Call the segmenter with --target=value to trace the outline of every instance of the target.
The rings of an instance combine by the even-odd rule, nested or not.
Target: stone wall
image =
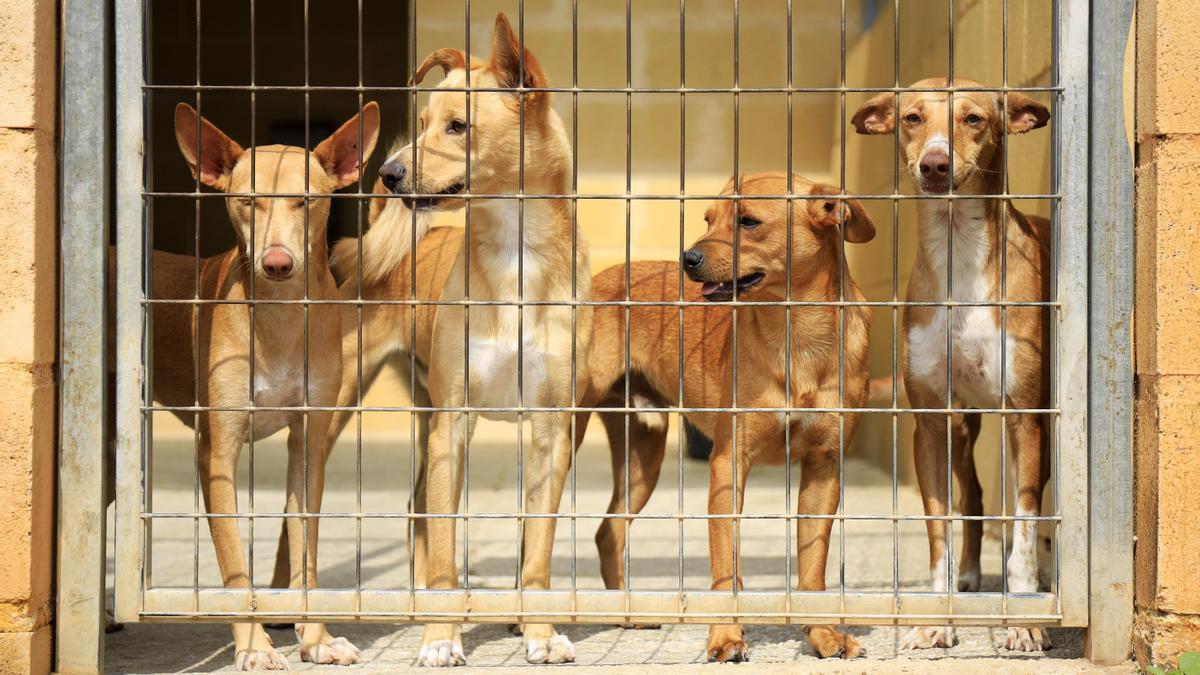
[[[1137,379],[1135,501],[1136,534],[1135,653],[1139,663],[1174,664],[1183,651],[1200,651],[1200,547],[1200,487],[1200,363],[1192,343],[1200,307],[1200,268],[1194,263],[1200,248],[1200,120],[1192,106],[1200,88],[1195,75],[1195,55],[1200,52],[1200,18],[1192,4],[1181,0],[1142,0],[1138,4],[1137,76],[1138,80],[1136,199],[1137,245],[1135,342]]]
[[[56,305],[56,159],[57,3],[51,0],[0,3],[0,128],[0,204],[0,241],[0,380],[0,472],[0,600],[0,673],[46,672],[50,669],[54,518]]]

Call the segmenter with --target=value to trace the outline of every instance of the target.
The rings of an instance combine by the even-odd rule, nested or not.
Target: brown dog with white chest
[[[220,300],[195,307],[185,302],[155,304],[152,314],[154,357],[153,398],[171,408],[196,405],[211,409],[175,413],[184,424],[197,426],[199,478],[207,512],[225,516],[238,513],[236,485],[238,458],[247,439],[260,440],[288,427],[286,513],[317,513],[321,509],[330,412],[292,410],[304,406],[334,406],[342,374],[340,308],[330,304],[301,305],[302,299],[325,301],[339,298],[328,263],[326,233],[331,193],[358,180],[361,160],[371,153],[379,131],[378,105],[372,102],[313,150],[283,145],[260,146],[246,150],[182,102],[175,110],[175,139],[194,176],[203,184],[232,195],[224,198],[239,244],[224,253],[203,260],[156,251],[153,257],[153,298],[163,300]],[[316,587],[317,518],[287,517],[286,585]],[[250,582],[237,517],[220,517],[207,520],[225,588],[249,588]],[[260,623],[233,623],[236,664],[239,670],[288,670],[287,659],[277,651]],[[344,638],[333,638],[320,623],[296,624],[302,661],[347,666],[360,661],[359,650]],[[241,408],[264,407],[252,414]]]
[[[711,306],[685,306],[681,325],[677,306],[636,305],[629,309],[628,372],[626,368],[626,315],[622,306],[596,306],[586,406],[624,406],[626,377],[634,405],[642,407],[859,408],[866,403],[868,388],[868,326],[871,312],[867,306],[796,305],[789,311],[782,305],[744,304],[736,310],[736,356],[733,349],[734,313],[727,300],[780,301],[789,297],[794,301],[832,302],[865,299],[844,267],[843,240],[859,244],[873,239],[875,226],[857,201],[834,199],[837,189],[793,176],[792,192],[807,198],[719,200],[707,210],[708,232],[684,254],[684,268],[693,282],[683,285],[683,301],[714,301]],[[756,463],[780,464],[789,457],[802,463],[798,514],[833,515],[838,506],[840,446],[851,441],[861,414],[738,412],[734,439],[733,412],[687,412],[685,417],[716,443],[710,461],[709,514],[740,514],[748,475]],[[629,513],[637,513],[645,506],[658,479],[667,437],[666,413],[648,412],[629,416]],[[832,519],[804,518],[797,523],[799,589],[823,591]],[[647,261],[630,263],[628,297],[632,301],[677,302],[681,271],[677,262]],[[733,519],[710,519],[709,540],[714,590],[732,590],[735,580]],[[607,588],[622,588],[626,522],[605,518],[596,537]],[[608,513],[625,512],[625,413],[600,413],[612,450],[614,489]],[[738,662],[749,659],[741,625],[712,625],[706,650],[709,660]],[[828,626],[808,627],[808,639],[819,656],[856,657],[864,652],[855,639]],[[785,173],[742,175],[737,188],[731,180],[722,194],[787,195],[790,183]],[[614,302],[626,300],[625,265],[602,270],[593,280],[593,300]],[[577,441],[582,438],[590,414],[579,413]],[[738,374],[735,393],[733,371],[736,357]],[[838,367],[844,352],[844,372]]]
[[[1049,308],[1033,305],[1007,307],[1005,318],[997,304],[944,307],[924,305],[906,306],[903,318],[903,379],[910,403],[917,408],[971,407],[976,408],[1048,408],[1050,400]],[[1050,116],[1046,107],[1024,94],[977,91],[914,91],[896,95],[888,91],[869,100],[854,115],[852,123],[860,134],[890,134],[899,129],[902,156],[916,188],[925,195],[1001,195],[1004,190],[1006,136],[1044,127]],[[1047,219],[1025,215],[1001,198],[918,199],[918,253],[906,295],[909,302],[1036,302],[1050,299],[1050,225]],[[917,414],[913,452],[926,515],[947,516],[947,426],[952,440],[952,470],[958,479],[963,516],[983,515],[982,489],[976,474],[973,452],[980,427],[980,414]],[[1004,419],[1015,460],[1016,516],[1040,516],[1042,494],[1049,475],[1049,435],[1043,415],[1010,413]],[[979,591],[982,521],[964,520],[963,555],[955,575],[953,554],[946,545],[946,520],[927,520],[933,589],[943,593],[956,578],[959,591]],[[1006,588],[1011,592],[1037,592],[1037,521],[1019,519],[1015,522]],[[907,648],[951,647],[956,641],[953,627],[914,627],[901,644]],[[1008,628],[1006,648],[1034,652],[1050,645],[1040,628]],[[947,88],[947,78],[916,81],[914,88]],[[976,89],[983,85],[956,77],[952,86]]]

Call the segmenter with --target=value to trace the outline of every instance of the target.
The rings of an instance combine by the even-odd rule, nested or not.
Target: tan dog
[[[1044,408],[1049,405],[1049,311],[1043,307],[1008,307],[1002,384],[1001,309],[996,306],[945,308],[911,305],[904,310],[903,375],[909,402],[918,408],[979,407]],[[907,292],[908,301],[946,301],[948,229],[953,224],[952,299],[959,302],[1042,301],[1050,299],[1050,225],[1044,218],[1028,217],[1000,199],[962,199],[951,202],[918,200],[918,254]],[[899,96],[900,144],[908,171],[920,193],[975,195],[1001,194],[1004,189],[1005,137],[1045,126],[1050,116],[1045,107],[1021,93],[1008,93],[1006,110],[1002,93],[960,92],[953,94],[953,149],[950,140],[950,108],[946,92],[911,92]],[[1050,461],[1046,420],[1035,414],[1008,414],[1006,424],[1015,463],[1016,516],[1039,516]],[[946,415],[917,414],[914,441],[915,462],[926,515],[945,516],[949,511],[947,487]],[[982,516],[982,494],[972,455],[980,424],[979,414],[956,414],[951,421],[953,470],[958,480],[963,516]],[[1006,589],[1011,592],[1037,592],[1037,521],[1016,521]],[[897,101],[891,92],[871,98],[855,114],[852,122],[860,134],[890,134],[895,130]],[[963,555],[956,579],[960,591],[979,591],[982,522],[964,521]],[[934,591],[945,592],[954,568],[953,554],[946,545],[946,520],[928,520],[927,524]],[[907,649],[954,645],[954,627],[914,628],[902,643]],[[1027,651],[1041,650],[1050,643],[1039,628],[1009,628],[1006,648]],[[912,87],[947,87],[947,79],[923,79]],[[1006,299],[1001,296],[1001,264],[1007,264]],[[951,366],[953,400],[947,401],[947,365]],[[981,87],[975,81],[955,79],[954,86]],[[954,353],[947,355],[948,313]]]
[[[316,304],[308,308],[307,350],[304,305],[269,303],[304,299],[331,300],[339,297],[327,260],[326,232],[329,198],[303,198],[304,193],[329,193],[357,181],[360,159],[371,153],[380,127],[378,106],[373,102],[309,153],[298,147],[273,145],[254,148],[253,156],[184,103],[175,112],[176,140],[194,175],[206,185],[230,193],[286,193],[296,197],[228,197],[226,202],[240,245],[222,254],[200,261],[200,287],[196,290],[194,257],[154,253],[154,297],[166,299],[202,299],[235,301],[258,300],[252,315],[247,303],[205,304],[196,310],[185,304],[162,304],[154,307],[154,398],[167,406],[199,405],[218,408],[324,406],[334,405],[342,375],[340,313],[336,306]],[[306,418],[302,412],[263,410],[252,414],[234,411],[204,411],[198,415],[200,480],[208,513],[236,514],[236,469],[242,446],[250,438],[259,440],[288,427],[287,512],[320,512],[330,412],[313,411]],[[289,587],[315,586],[318,520],[287,519]],[[233,589],[250,585],[237,518],[216,518],[208,520],[224,584]],[[286,669],[288,665],[259,623],[234,623],[235,662],[240,670]],[[322,624],[297,624],[303,661],[347,665],[360,661],[359,650],[343,638],[332,638]],[[253,320],[253,389],[251,393],[251,316]],[[191,413],[178,414],[189,427],[194,421]],[[194,381],[194,358],[199,362],[199,381]]]
[[[459,233],[433,231],[418,245],[418,292],[430,299],[453,301],[469,298],[513,303],[471,306],[467,318],[461,305],[418,309],[416,345],[409,344],[412,328],[404,311],[391,312],[379,325],[401,320],[401,330],[364,331],[364,373],[384,355],[415,349],[417,361],[428,369],[428,398],[434,407],[569,407],[573,400],[572,360],[590,348],[591,313],[588,307],[534,305],[518,308],[517,301],[585,301],[591,296],[587,241],[576,230],[567,201],[554,199],[480,199],[453,198],[466,189],[482,196],[520,192],[522,113],[525,151],[523,190],[526,195],[566,194],[570,189],[571,147],[562,123],[546,92],[519,94],[506,91],[472,92],[469,118],[465,92],[444,90],[470,86],[497,89],[549,86],[537,59],[521,46],[506,17],[497,16],[489,60],[479,61],[456,49],[438,49],[421,64],[414,77],[419,82],[435,65],[447,73],[419,117],[423,131],[413,144],[393,154],[380,170],[384,186],[418,211],[469,209],[470,237],[464,247]],[[413,510],[451,515],[457,512],[463,480],[463,454],[477,414],[497,419],[517,420],[511,411],[467,413],[448,411],[432,413]],[[569,411],[525,414],[534,427],[524,458],[525,513],[556,513],[572,456]],[[418,583],[435,590],[458,587],[454,518],[417,521],[416,537]],[[521,583],[527,590],[548,588],[555,519],[527,519],[523,529]],[[450,666],[465,663],[458,624],[428,624],[418,662],[428,666]],[[549,624],[525,624],[526,659],[537,664],[573,661],[573,645]],[[382,265],[369,293],[385,297],[408,298],[408,263]],[[586,359],[578,359],[579,396],[586,386]],[[466,174],[468,152],[472,176]]]
[[[737,310],[737,391],[734,399],[731,306],[684,308],[682,396],[680,401],[679,309],[669,306],[635,306],[630,310],[628,350],[630,371],[626,373],[625,309],[618,306],[597,307],[590,364],[591,382],[585,405],[624,405],[624,378],[629,376],[633,404],[641,406],[738,407],[862,407],[868,394],[868,306],[845,309],[845,335],[840,337],[838,307],[793,306],[790,328],[784,306],[744,305]],[[843,263],[842,239],[857,243],[872,240],[876,228],[858,202],[818,198],[794,200],[791,205],[791,280],[788,276],[788,203],[784,200],[717,201],[707,212],[708,232],[683,256],[688,277],[703,284],[685,283],[684,301],[733,299],[760,301],[787,299],[809,301],[865,300],[847,272],[843,297],[839,292]],[[731,413],[692,413],[685,417],[715,442],[710,461],[709,514],[741,513],[747,475],[756,464],[786,461],[785,415],[773,413],[738,413],[735,443]],[[841,440],[838,414],[796,413],[790,416],[791,457],[803,464],[797,513],[827,515],[836,512],[839,499],[839,440],[849,445],[861,415],[847,413]],[[656,483],[663,458],[667,429],[665,413],[642,413],[629,420],[629,510],[635,514],[644,507]],[[831,519],[798,520],[798,578],[800,590],[824,590]],[[680,270],[676,262],[632,262],[629,295],[633,301],[678,301]],[[730,590],[734,583],[734,526],[732,520],[709,519],[709,540],[714,590]],[[622,588],[625,522],[605,518],[596,536],[606,587]],[[608,512],[621,514],[625,507],[625,414],[600,412],[612,449],[614,489]],[[713,625],[706,652],[710,661],[744,661],[748,656],[741,625]],[[826,625],[807,629],[810,642],[819,656],[856,657],[863,652],[856,640]],[[743,195],[783,195],[789,190],[786,174],[743,175],[737,192]],[[624,265],[604,269],[593,281],[595,300],[626,300]],[[838,194],[837,189],[795,176],[793,194]],[[844,349],[844,400],[839,395],[839,351]],[[580,440],[589,416],[582,412],[577,427]],[[790,392],[785,385],[785,363],[790,365]],[[739,250],[735,282],[734,239]],[[734,194],[732,180],[722,194]]]

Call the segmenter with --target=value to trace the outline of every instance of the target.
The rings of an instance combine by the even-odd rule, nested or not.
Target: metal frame
[[[60,402],[58,472],[58,560],[55,628],[57,645],[55,670],[62,673],[100,672],[104,659],[105,537],[105,492],[108,394],[107,311],[108,230],[111,199],[109,175],[97,167],[97,158],[111,157],[109,104],[112,100],[108,63],[111,43],[108,4],[103,2],[63,3],[62,25],[61,124],[62,144],[60,188],[61,201],[60,264]]]
[[[172,410],[144,400],[147,359],[146,311],[158,301],[145,299],[146,273],[138,262],[150,247],[143,230],[149,202],[155,197],[224,198],[222,194],[153,191],[144,162],[146,98],[153,91],[282,91],[359,93],[419,90],[414,87],[367,87],[359,86],[146,85],[144,53],[147,10],[142,0],[116,0],[117,357],[118,544],[117,613],[119,620],[228,620],[233,617],[380,620],[522,621],[536,616],[555,621],[620,622],[634,618],[651,622],[705,622],[733,617],[742,622],[953,623],[1092,625],[1092,656],[1103,661],[1128,652],[1131,583],[1130,346],[1128,323],[1132,283],[1129,251],[1131,172],[1116,140],[1124,136],[1115,107],[1090,105],[1120,92],[1119,37],[1127,30],[1131,0],[1058,0],[1055,24],[1054,80],[1051,87],[995,87],[988,91],[1049,91],[1055,99],[1055,189],[1050,194],[989,196],[994,199],[1035,198],[1055,200],[1058,268],[1056,299],[1034,304],[1057,308],[1059,334],[1090,337],[1086,346],[1074,344],[1056,354],[1059,406],[1035,411],[1059,415],[1055,470],[1058,516],[987,516],[988,521],[1039,520],[1058,522],[1058,592],[1015,595],[1010,593],[846,592],[845,587],[816,594],[790,591],[790,534],[788,591],[771,592],[662,591],[580,591],[573,581],[569,591],[459,589],[448,591],[317,589],[308,591],[146,588],[145,538],[153,518],[204,518],[198,506],[192,513],[154,512],[145,491],[149,411]],[[95,264],[104,239],[95,219],[77,223],[72,218],[95,212],[104,201],[66,179],[84,151],[92,169],[98,130],[75,132],[72,114],[103,95],[102,76],[85,69],[96,51],[72,52],[73,44],[95,46],[107,33],[93,30],[98,17],[72,4],[67,12],[64,63],[64,265]],[[572,87],[518,88],[522,95],[543,90],[568,94],[576,111],[579,93],[624,93],[629,125],[632,94],[678,95],[681,125],[685,123],[687,94],[730,93],[736,103],[739,93],[775,92],[787,96],[789,123],[793,93],[838,93],[843,123],[847,92],[910,91],[898,86],[868,89],[845,86],[845,7],[842,3],[842,87],[792,87],[790,63],[784,88],[687,88],[682,54],[679,88],[631,87],[628,35],[626,85],[614,88],[578,87],[578,35],[573,27],[574,61]],[[87,455],[68,431],[90,428],[99,409],[67,397],[76,386],[103,398],[103,369],[89,374],[64,370],[63,387],[63,508],[78,499],[94,506],[102,498],[80,488],[98,480],[99,473],[72,473],[71,457]],[[684,193],[682,127],[680,194],[634,194],[628,181],[624,194],[505,195],[514,199],[609,199],[625,201],[627,234],[632,200],[678,200],[682,224],[684,201],[716,197]],[[96,325],[82,314],[63,317],[63,363],[76,347],[96,358]],[[548,517],[575,520],[627,516],[576,512],[573,468],[568,514],[471,514],[467,501],[458,519]],[[354,519],[360,538],[362,518],[414,518],[409,512],[362,514],[361,494],[356,512],[320,514],[323,519]],[[66,577],[69,564],[95,558],[67,560],[64,546],[59,597],[78,587],[95,592],[95,582]],[[71,615],[60,609],[60,657],[79,648],[80,630],[64,630]],[[902,516],[889,514],[831,516],[837,522],[860,519],[921,521],[925,516]],[[64,304],[104,308],[72,294],[96,292],[64,285]],[[359,413],[428,410],[428,406],[353,406]],[[908,303],[892,301],[821,303],[841,307],[863,304],[896,310]],[[852,410],[895,416],[915,409],[898,407],[893,396],[893,406]],[[785,513],[734,517],[778,519],[789,531],[798,517]],[[854,195],[855,199],[891,200],[924,199],[917,195]],[[477,300],[429,303],[409,299],[387,301],[393,304],[495,304]],[[709,517],[681,513],[658,517],[679,521]],[[255,410],[320,410],[315,407],[259,407]],[[938,302],[936,306],[1019,304]],[[365,199],[361,189],[334,198]],[[982,412],[1009,414],[1019,411],[1003,407]],[[257,511],[249,519],[282,515]],[[571,307],[604,304],[572,300]],[[518,415],[540,410],[518,405]],[[815,409],[771,409],[788,414]],[[256,612],[243,611],[253,597]],[[459,411],[479,410],[468,401]],[[627,406],[602,410],[636,412]],[[735,299],[734,308],[754,303]],[[787,300],[787,307],[811,304]],[[172,409],[197,413],[195,406]]]

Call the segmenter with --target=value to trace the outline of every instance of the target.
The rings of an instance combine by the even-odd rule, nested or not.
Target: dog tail
[[[331,264],[335,277],[340,285],[357,279],[361,270],[361,281],[365,285],[380,281],[393,270],[399,268],[402,260],[429,229],[430,216],[422,213],[415,213],[405,206],[400,199],[377,197],[371,200],[369,215],[369,228],[361,238],[350,237],[339,240],[332,249]],[[374,194],[388,194],[381,179],[377,179],[373,190]],[[359,263],[361,253],[361,268]]]

